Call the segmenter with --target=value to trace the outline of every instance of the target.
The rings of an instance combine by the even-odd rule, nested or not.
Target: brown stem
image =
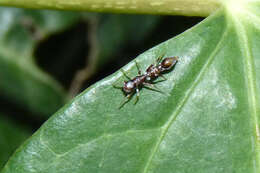
[[[87,35],[88,39],[87,39],[90,46],[89,53],[86,58],[86,66],[82,69],[77,72],[72,82],[69,92],[69,97],[72,98],[76,96],[79,92],[84,82],[90,78],[95,72],[96,70],[96,66],[98,58],[98,46],[97,35],[98,19],[94,17],[89,19],[89,30]]]

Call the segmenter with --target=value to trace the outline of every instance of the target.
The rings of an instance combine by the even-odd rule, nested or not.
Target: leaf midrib
[[[221,47],[222,43],[223,43],[228,32],[228,30],[226,27],[223,31],[223,33],[218,43],[215,48],[209,56],[208,60],[206,62],[201,69],[192,85],[188,89],[186,93],[178,105],[178,107],[174,110],[169,119],[166,123],[161,129],[162,129],[161,134],[158,139],[158,141],[153,149],[149,158],[145,165],[143,173],[147,173],[148,172],[152,161],[159,148],[159,147],[167,133],[169,129],[181,111],[185,104],[188,100],[192,93],[203,77],[209,68],[213,61],[215,56]]]
[[[248,100],[255,128],[255,132],[254,141],[256,156],[254,165],[255,167],[254,169],[256,173],[259,172],[259,163],[260,159],[259,157],[258,148],[260,148],[258,139],[257,138],[257,134],[259,133],[258,120],[258,116],[257,105],[259,105],[257,96],[258,96],[256,80],[256,75],[255,77],[256,72],[253,57],[250,51],[248,38],[244,26],[236,16],[232,15],[231,15],[233,19],[235,24],[235,28],[239,39],[242,54],[244,54],[245,68],[244,66],[245,72],[245,79],[247,79],[247,83],[246,81],[247,86]]]

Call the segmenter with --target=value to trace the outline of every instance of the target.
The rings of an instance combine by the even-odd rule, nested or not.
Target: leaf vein
[[[246,31],[242,23],[234,16],[233,17],[233,18],[236,24],[237,32],[237,33],[240,37],[239,41],[241,42],[240,46],[241,44],[242,53],[244,53],[245,61],[245,68],[246,74],[245,78],[247,79],[247,87],[248,96],[249,96],[248,100],[252,115],[253,119],[255,128],[255,136],[252,137],[253,141],[254,139],[255,149],[256,154],[260,150],[256,148],[260,148],[259,143],[258,136],[259,132],[258,121],[259,110],[257,108],[259,98],[258,97],[259,93],[257,91],[256,76],[255,65],[253,56],[250,51],[248,38],[246,34]],[[253,164],[255,167],[255,172],[259,172],[259,163],[260,159],[259,152],[255,159]]]
[[[209,67],[213,61],[215,56],[221,47],[222,44],[228,32],[227,28],[223,33],[217,45],[210,55],[207,61],[203,66],[201,70],[198,74],[195,80],[192,85],[188,89],[186,93],[183,97],[175,111],[172,114],[169,119],[166,123],[162,128],[162,131],[160,136],[159,137],[158,141],[152,151],[150,156],[147,161],[143,172],[146,173],[149,171],[149,168],[151,164],[152,160],[157,152],[161,143],[163,140],[170,127],[181,111],[181,110],[196,87],[201,80],[204,75]]]
[[[101,134],[101,135],[89,140],[85,143],[83,143],[79,144],[65,152],[61,154],[59,154],[52,149],[45,143],[45,146],[52,151],[59,157],[63,157],[77,149],[83,146],[83,147],[95,142],[101,139],[106,137],[110,137],[120,135],[131,133],[142,133],[146,132],[157,131],[158,129],[159,128],[156,128],[152,129],[132,129],[121,132],[109,133],[105,133]],[[43,139],[40,140],[43,141]]]

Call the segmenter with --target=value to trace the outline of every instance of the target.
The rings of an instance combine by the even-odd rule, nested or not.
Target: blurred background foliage
[[[141,53],[146,50],[182,32],[204,19],[197,17],[163,16],[139,15],[104,14],[76,12],[41,10],[33,10],[13,8],[2,8],[0,10],[0,170],[18,146],[44,123],[45,120],[65,104],[69,100],[89,86],[97,81],[114,72]]]

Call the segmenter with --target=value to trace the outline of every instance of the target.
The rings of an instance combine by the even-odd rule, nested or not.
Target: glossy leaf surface
[[[259,127],[260,53],[259,43],[260,41],[259,4],[248,4],[242,7],[244,11],[237,13],[222,9],[188,31],[149,50],[136,58],[143,71],[161,55],[170,56],[179,56],[179,61],[173,70],[164,75],[169,80],[155,84],[166,93],[164,94],[142,88],[139,103],[134,106],[135,97],[122,108],[118,108],[124,97],[121,91],[112,87],[113,84],[120,85],[126,80],[120,71],[93,85],[60,110],[41,127],[35,135],[17,151],[4,168],[2,173],[28,173],[32,172],[51,173],[91,173],[95,172],[104,173],[163,173],[180,172],[217,173],[222,172],[251,173],[260,171],[259,152]],[[132,77],[137,76],[137,70],[133,61],[123,68]]]
[[[16,101],[18,103],[34,112],[46,115],[55,111],[64,104],[65,98],[65,93],[56,81],[55,81],[49,76],[38,68],[35,63],[34,60],[33,52],[36,45],[41,40],[50,34],[58,31],[74,23],[78,16],[73,13],[65,12],[62,13],[54,11],[40,11],[26,10],[11,8],[0,8],[0,81],[1,79],[0,86],[1,94]]]

